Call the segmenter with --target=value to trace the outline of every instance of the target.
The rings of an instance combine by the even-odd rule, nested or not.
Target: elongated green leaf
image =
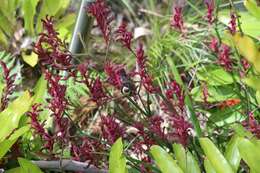
[[[24,0],[23,3],[24,22],[26,31],[28,31],[29,34],[32,35],[34,34],[34,20],[36,9],[37,3],[38,5],[39,0]]]
[[[188,151],[187,154],[187,168],[185,172],[186,173],[199,173],[201,172],[200,169],[198,162],[192,154]]]
[[[110,152],[109,159],[109,173],[127,173],[126,166],[126,159],[123,154],[123,147],[122,138],[119,138],[113,145]]]
[[[21,173],[43,173],[38,166],[37,166],[30,161],[27,160],[23,158],[18,158],[18,161],[21,167]]]
[[[173,148],[175,156],[176,159],[178,164],[183,171],[186,172],[187,166],[187,161],[186,152],[184,148],[181,144],[173,144]]]
[[[171,156],[163,149],[159,146],[155,145],[151,147],[150,151],[153,157],[154,158],[157,165],[163,173],[183,173],[183,171],[177,164]]]
[[[206,157],[204,161],[204,166],[206,173],[216,173],[215,169],[213,167],[210,162]]]
[[[218,149],[212,142],[210,139],[206,138],[200,138],[199,141],[202,148],[206,156],[217,173],[234,173],[231,166],[230,166],[228,162],[222,154]]]
[[[239,153],[238,146],[239,142],[241,139],[241,138],[235,135],[234,135],[228,144],[225,152],[225,157],[232,167],[235,173],[236,172],[237,172],[241,159],[241,157]]]
[[[0,143],[0,159],[4,156],[16,141],[19,137],[29,130],[29,126],[25,126],[15,131],[9,138],[10,139],[5,140]]]
[[[260,169],[260,148],[259,148],[255,145],[249,140],[245,138],[244,138],[240,140],[238,146],[239,151],[242,158],[247,164],[251,170],[255,170],[259,171]]]
[[[28,91],[26,91],[18,98],[11,103],[9,105],[4,111],[0,113],[0,128],[1,126],[0,133],[0,142],[2,142],[12,131],[18,127],[18,122],[19,124],[20,119],[23,115],[26,112],[30,109],[31,103],[31,99],[30,95]]]
[[[257,4],[255,0],[244,0],[244,4],[248,11],[257,18],[260,19],[260,8]]]

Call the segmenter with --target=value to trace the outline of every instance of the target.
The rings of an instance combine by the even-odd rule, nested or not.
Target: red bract
[[[106,4],[104,0],[96,0],[94,3],[90,4],[87,8],[87,12],[92,15],[96,19],[98,27],[99,27],[103,35],[104,39],[106,43],[107,45],[110,39],[110,31],[111,33],[110,23],[112,22],[113,18],[111,14],[111,10],[109,8]]]
[[[72,58],[72,57],[69,51],[68,51],[65,43],[61,41],[62,40],[58,37],[59,33],[55,31],[53,23],[54,23],[53,17],[50,17],[46,16],[46,19],[42,21],[45,32],[41,33],[35,45],[33,50],[38,56],[40,65],[44,67],[49,66],[55,69],[66,70],[71,68],[72,66],[71,62]]]
[[[187,122],[183,116],[176,116],[171,119],[172,125],[173,129],[174,127],[174,132],[170,133],[169,136],[171,138],[172,138],[183,145],[184,146],[186,146],[188,144],[189,130],[192,126],[188,121]]]
[[[162,139],[165,139],[165,131],[163,125],[164,121],[162,117],[158,116],[153,116],[149,118],[149,130],[153,133],[155,134]]]
[[[102,83],[100,79],[98,78],[96,78],[96,79],[92,81],[89,89],[90,90],[91,98],[93,101],[99,104],[103,103],[106,99],[107,101],[108,96],[105,93],[103,89]]]
[[[260,126],[257,121],[256,121],[252,112],[249,113],[249,117],[248,121],[243,121],[242,124],[245,128],[255,135],[257,138],[260,138]]]
[[[38,117],[40,113],[42,110],[40,108],[40,104],[34,104],[32,107],[32,109],[29,113],[28,111],[28,115],[31,119],[31,125],[32,127],[35,131],[37,135],[41,135],[39,136],[47,143],[43,146],[51,152],[53,149],[54,141],[51,135],[47,134],[49,133],[45,131],[44,126],[44,122],[42,123],[39,122]]]
[[[173,15],[171,21],[171,26],[176,29],[177,29],[182,32],[184,25],[182,13],[182,7],[175,7],[173,11]]]
[[[8,105],[9,100],[9,96],[13,93],[15,88],[15,84],[16,74],[12,74],[11,76],[11,69],[8,68],[6,64],[2,61],[0,61],[0,65],[2,66],[2,72],[5,85],[5,87],[2,93],[1,102],[1,106],[0,111],[4,110]]]
[[[206,18],[207,22],[211,25],[214,21],[214,15],[213,17],[214,13],[213,15],[215,6],[214,1],[215,0],[205,0],[205,4],[207,8],[207,13]]]
[[[102,116],[101,119],[101,124],[100,124],[102,132],[102,136],[108,143],[112,145],[119,137],[123,137],[125,133],[125,129],[117,122],[116,123],[116,119],[110,116]]]
[[[116,41],[117,40],[119,40],[123,45],[124,46],[130,50],[131,51],[132,51],[131,46],[131,42],[133,38],[133,36],[132,32],[128,32],[127,29],[127,24],[124,22],[123,22],[116,31],[117,35]]]
[[[65,118],[63,116],[68,103],[67,99],[65,97],[66,90],[66,86],[61,84],[60,85],[61,80],[61,76],[57,75],[52,75],[50,72],[46,71],[45,74],[45,78],[48,82],[48,92],[51,97],[50,101],[49,102],[49,108],[52,112],[52,116],[54,117],[55,129],[56,127],[55,132],[57,136],[58,137],[62,140],[65,140],[66,132],[67,132],[68,120]]]
[[[218,39],[214,37],[211,39],[211,41],[209,47],[211,50],[212,51],[215,53],[219,52],[218,51]]]
[[[71,148],[72,156],[73,154],[73,159],[79,161],[83,162],[87,162],[90,164],[88,165],[93,165],[97,167],[99,167],[101,162],[102,162],[102,159],[100,154],[95,154],[99,152],[104,152],[104,147],[101,142],[94,139],[92,139],[84,137],[79,140],[81,143],[80,145],[72,144]]]
[[[119,71],[123,69],[124,69],[123,65],[120,65],[114,64],[110,62],[109,62],[105,64],[104,69],[105,72],[108,77],[107,82],[116,87],[117,89],[121,89],[122,85],[120,76]]]
[[[231,19],[229,23],[229,27],[228,28],[231,34],[235,34],[237,25],[236,19],[237,21],[237,17],[235,13],[231,13]]]
[[[143,85],[147,92],[152,93],[158,92],[160,90],[159,87],[154,86],[152,77],[149,75],[146,69],[146,62],[147,60],[145,54],[144,55],[143,45],[140,43],[136,50],[136,61],[138,69],[137,70],[137,74],[140,76],[141,80],[141,85]]]
[[[171,100],[172,99],[176,99],[178,101],[176,106],[178,106],[182,112],[184,109],[184,101],[185,97],[184,96],[184,92],[181,87],[176,81],[172,81],[169,85],[169,87],[166,91],[166,95],[167,99]]]
[[[232,60],[230,58],[230,49],[227,45],[223,44],[222,43],[218,57],[218,63],[225,68],[226,71],[231,71],[233,66],[232,64]]]

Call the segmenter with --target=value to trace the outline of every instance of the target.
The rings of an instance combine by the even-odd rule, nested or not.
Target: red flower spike
[[[219,52],[218,51],[218,39],[214,37],[211,39],[211,41],[209,47],[211,51],[213,51],[215,53]]]
[[[210,25],[214,22],[214,13],[213,15],[215,6],[214,1],[215,0],[205,0],[205,4],[207,8],[207,15],[205,17],[207,21]]]
[[[223,44],[222,43],[218,57],[218,63],[225,68],[226,71],[231,71],[233,67],[232,62],[232,60],[230,58],[230,49],[227,45]]]
[[[102,116],[101,119],[101,123],[102,137],[108,141],[108,143],[112,145],[119,137],[123,137],[125,133],[125,129],[117,122],[116,123],[116,119],[110,116]]]
[[[67,70],[72,68],[72,57],[69,51],[68,51],[65,43],[61,41],[62,40],[58,37],[59,33],[55,31],[53,23],[54,23],[53,17],[50,17],[46,16],[46,20],[42,20],[43,27],[45,32],[41,33],[36,43],[35,43],[33,51],[38,55],[39,59],[39,64],[44,67],[49,66],[52,68],[60,70]]]
[[[181,33],[184,27],[184,23],[183,21],[182,10],[183,10],[182,7],[175,7],[173,11],[173,15],[171,21],[171,26],[176,29],[178,29]]]
[[[162,139],[165,139],[165,132],[163,126],[162,128],[164,121],[162,118],[163,117],[157,116],[153,116],[149,118],[149,130],[153,133],[155,134]]]
[[[32,109],[29,113],[28,111],[28,115],[31,119],[31,125],[37,135],[41,135],[39,136],[46,142],[44,146],[47,149],[51,152],[53,150],[54,140],[51,135],[50,135],[45,131],[44,127],[44,123],[40,123],[38,119],[38,117],[40,113],[42,110],[40,108],[40,104],[34,104],[32,107]]]
[[[103,37],[107,45],[110,39],[110,35],[111,31],[110,24],[114,18],[113,17],[111,14],[111,10],[109,8],[106,4],[104,0],[96,0],[95,2],[91,4],[86,8],[88,13],[92,15],[96,19],[98,26],[100,29],[103,35]]]
[[[102,83],[100,79],[98,78],[94,80],[91,83],[91,85],[89,89],[90,91],[92,101],[93,101],[99,104],[103,103],[106,99],[107,100],[108,97],[105,93],[103,89]]]
[[[11,69],[8,68],[6,64],[2,61],[0,61],[0,65],[2,66],[2,72],[5,85],[5,87],[2,93],[1,102],[1,106],[0,111],[2,111],[8,106],[9,100],[9,96],[13,93],[15,88],[15,84],[16,74],[12,74],[11,76]]]
[[[121,89],[122,85],[120,74],[120,70],[124,69],[123,65],[120,65],[114,64],[110,62],[109,62],[105,64],[104,69],[104,70],[108,77],[107,82],[116,87],[117,89]]]
[[[235,34],[236,33],[237,21],[237,17],[235,13],[231,13],[231,19],[229,23],[229,27],[228,28],[231,34]]]
[[[252,133],[258,138],[260,139],[260,124],[258,124],[258,123],[254,117],[253,113],[251,111],[249,114],[249,118],[247,122],[246,120],[242,122],[242,125],[248,130]]]
[[[132,51],[131,47],[131,43],[133,38],[133,34],[132,32],[128,32],[127,29],[127,24],[124,22],[123,22],[116,31],[117,35],[117,36],[116,40],[120,41],[123,45],[124,46],[131,51]]]
[[[166,95],[167,99],[172,100],[170,99],[174,99],[174,95],[175,95],[177,100],[178,100],[178,104],[176,105],[181,109],[179,110],[183,111],[185,107],[184,100],[185,99],[184,92],[181,87],[176,81],[172,81],[169,85],[169,87],[166,91]]]

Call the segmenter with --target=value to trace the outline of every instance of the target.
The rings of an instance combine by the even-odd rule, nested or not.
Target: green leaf
[[[44,101],[44,97],[46,93],[47,89],[47,79],[46,81],[43,74],[38,81],[33,91],[34,91],[33,101],[33,105],[35,103],[43,103]]]
[[[11,103],[9,105],[5,110],[0,113],[0,127],[2,127],[0,130],[0,142],[2,142],[13,130],[17,128],[19,123],[20,119],[23,115],[25,113],[30,109],[31,103],[31,99],[30,95],[28,91],[26,91],[19,97]]]
[[[238,148],[239,140],[240,142],[241,138],[235,135],[234,135],[230,141],[229,142],[226,149],[225,153],[225,157],[232,167],[235,173],[238,169],[240,164],[241,158]]]
[[[190,152],[189,150],[187,153],[187,168],[185,172],[186,173],[199,173],[201,172],[200,169],[198,162],[195,158]]]
[[[127,173],[126,164],[126,159],[124,155],[123,154],[123,147],[122,138],[119,138],[113,145],[110,152],[109,157],[109,173]]]
[[[4,172],[7,173],[22,173],[21,170],[21,168],[19,167],[15,168],[13,168],[6,171]]]
[[[208,84],[207,85],[217,86],[221,86],[230,84],[234,83],[234,79],[233,79],[232,75],[227,72],[222,68],[214,66],[209,66],[209,67],[201,69],[199,69],[196,75],[199,80],[204,81]]]
[[[23,54],[23,56],[22,57],[25,62],[32,67],[34,67],[38,62],[38,55],[32,52],[30,55]]]
[[[157,165],[163,173],[183,173],[183,170],[179,167],[171,156],[163,149],[159,146],[155,145],[151,147],[150,151]]]
[[[240,154],[242,158],[247,164],[251,170],[260,170],[260,152],[259,148],[255,145],[249,140],[245,138],[244,138],[240,140],[238,146]]]
[[[216,173],[234,173],[231,166],[230,166],[228,162],[222,154],[218,149],[212,142],[210,139],[206,138],[200,138],[199,141],[202,148],[206,156],[209,160],[211,164],[216,171]]]
[[[31,35],[34,35],[34,20],[36,9],[37,3],[38,5],[39,0],[24,0],[23,2],[23,6],[22,10],[23,8],[24,18],[24,23],[26,31],[29,31],[27,32]],[[29,62],[28,64],[30,65]]]
[[[215,169],[213,167],[210,162],[206,157],[204,161],[204,166],[206,173],[216,173]]]
[[[38,166],[34,164],[30,161],[27,160],[23,158],[18,158],[18,161],[21,167],[21,172],[24,173],[43,173]]]
[[[1,142],[0,143],[0,160],[8,151],[21,135],[22,135],[28,131],[30,127],[29,126],[25,126],[15,131],[8,139]]]
[[[260,78],[256,76],[249,76],[251,77],[244,78],[242,81],[250,87],[258,91],[260,91]]]
[[[254,0],[244,0],[244,5],[251,14],[257,18],[260,19],[260,8],[258,4],[257,6],[257,2]]]
[[[173,144],[173,150],[175,154],[175,158],[176,158],[178,164],[183,171],[184,169],[184,172],[186,172],[187,166],[187,161],[186,152],[184,148],[181,144]]]

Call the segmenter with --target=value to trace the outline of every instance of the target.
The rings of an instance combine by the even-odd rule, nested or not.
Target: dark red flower
[[[169,134],[169,137],[174,139],[175,141],[180,143],[184,146],[186,146],[188,144],[189,130],[192,126],[188,121],[187,122],[183,116],[175,116],[174,118],[173,116],[171,120],[172,124],[173,132]]]
[[[163,118],[157,115],[155,116],[153,116],[149,118],[149,130],[153,133],[155,134],[162,139],[165,139],[165,128],[163,126],[164,121]]]
[[[251,112],[250,111],[248,121],[246,121],[246,120],[242,122],[242,125],[248,130],[252,133],[258,138],[260,138],[260,125],[256,120],[254,117],[253,113]]]
[[[15,84],[16,74],[11,74],[11,68],[9,69],[6,64],[2,61],[0,61],[0,65],[2,66],[2,72],[3,78],[5,85],[5,86],[2,93],[1,102],[1,106],[0,111],[4,110],[8,105],[9,101],[9,96],[13,93],[15,88]]]
[[[108,99],[108,97],[105,93],[103,89],[102,83],[100,79],[98,78],[97,78],[91,82],[89,90],[90,90],[91,98],[93,101],[99,104],[104,102],[104,101]]]
[[[45,32],[41,33],[36,43],[35,43],[33,51],[38,55],[40,65],[44,67],[46,66],[50,66],[52,68],[62,70],[66,70],[72,68],[72,57],[66,46],[65,42],[62,42],[60,38],[58,37],[59,33],[55,31],[54,26],[54,22],[53,17],[50,17],[46,16],[46,19],[42,21]]]
[[[122,85],[120,74],[120,70],[124,69],[124,67],[125,66],[121,65],[114,64],[110,62],[109,62],[105,64],[104,69],[104,70],[108,77],[107,82],[116,87],[117,89],[121,89]]]
[[[107,5],[104,0],[96,0],[96,1],[90,4],[87,8],[87,12],[92,15],[96,19],[98,27],[99,27],[103,35],[104,39],[106,43],[107,45],[110,39],[110,37],[111,29],[110,24],[114,18],[113,17],[111,14],[111,10],[110,9]]]
[[[110,116],[102,116],[101,119],[101,124],[100,124],[102,132],[102,136],[108,143],[112,145],[119,137],[123,137],[125,133],[125,129],[118,123],[114,117]]]
[[[133,38],[133,36],[132,32],[128,32],[127,29],[127,24],[124,22],[123,22],[116,31],[117,35],[116,41],[117,40],[119,40],[123,45],[124,46],[130,50],[131,51],[132,51],[131,47],[131,43]]]
[[[214,36],[211,40],[209,47],[211,50],[212,51],[215,53],[219,52],[218,51],[218,39],[215,37]]]
[[[171,26],[176,29],[177,29],[182,32],[183,28],[184,28],[184,24],[183,20],[182,11],[183,10],[182,7],[175,7],[173,11],[173,15],[171,21]]]
[[[31,119],[31,125],[37,135],[41,135],[40,136],[45,143],[44,147],[50,151],[52,151],[53,150],[54,140],[51,135],[47,132],[45,131],[44,126],[44,122],[42,123],[40,123],[38,119],[39,115],[42,110],[41,108],[40,110],[40,104],[34,104],[32,107],[32,109],[29,113],[28,111],[28,115]]]
[[[48,93],[51,97],[51,99],[49,101],[49,108],[52,112],[52,115],[54,119],[55,127],[55,134],[59,139],[64,140],[65,140],[66,135],[67,135],[68,121],[64,116],[65,111],[68,104],[68,102],[65,96],[66,94],[66,86],[61,84],[60,83],[62,79],[61,76],[57,75],[52,75],[50,72],[46,71],[45,72],[45,78],[48,82]]]
[[[222,45],[219,52],[218,57],[218,63],[225,68],[226,71],[231,71],[233,66],[232,63],[232,61],[230,57],[230,47],[224,44],[222,44]]]
[[[175,99],[178,101],[176,106],[178,106],[179,107],[181,111],[183,111],[185,106],[184,102],[185,96],[184,97],[184,92],[181,87],[176,81],[172,81],[171,83],[170,81],[169,87],[166,91],[166,96],[168,100]]]
[[[207,22],[211,25],[214,21],[214,13],[213,15],[215,6],[214,1],[215,0],[205,0],[205,4],[207,8],[207,13],[206,18]]]
[[[231,34],[235,34],[236,33],[237,21],[237,17],[235,13],[231,13],[231,19],[229,23],[229,27],[228,28]]]
[[[250,67],[251,66],[248,61],[244,58],[241,59],[241,63],[242,65],[244,70],[247,71]]]

